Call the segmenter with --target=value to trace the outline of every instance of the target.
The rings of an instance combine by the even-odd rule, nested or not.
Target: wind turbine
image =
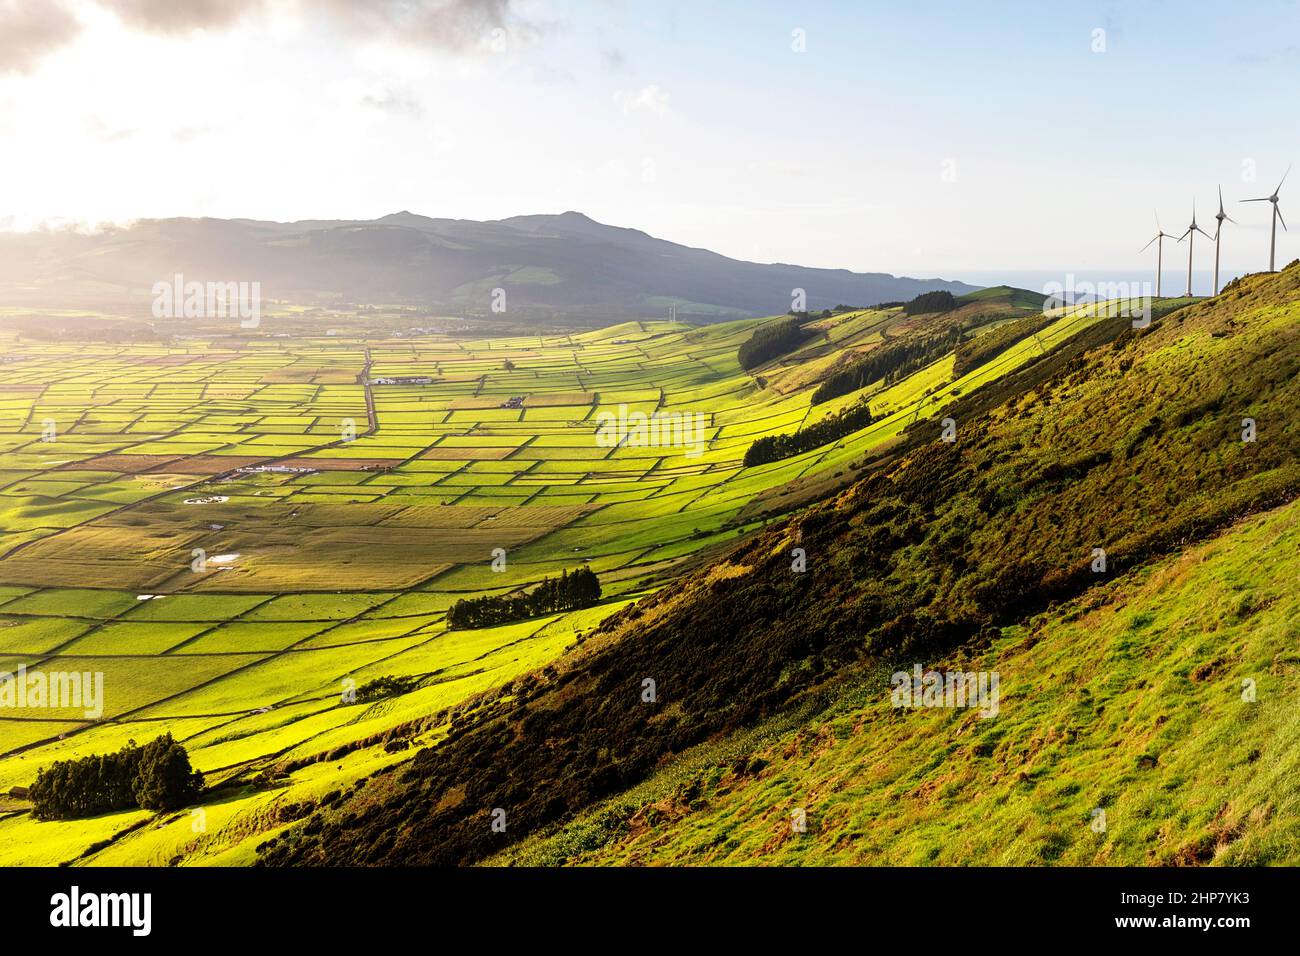
[[[1287,229],[1285,222],[1282,218],[1278,204],[1278,194],[1282,185],[1289,174],[1291,166],[1287,171],[1278,186],[1269,197],[1241,200],[1241,202],[1268,201],[1273,204],[1273,215],[1270,246],[1270,257],[1269,272],[1275,271],[1276,226],[1278,221],[1282,221],[1283,229]]]
[[[1162,258],[1162,242],[1163,238],[1176,238],[1171,235],[1164,233],[1159,221],[1157,212],[1155,217],[1157,222],[1158,232],[1140,251],[1141,253],[1153,243],[1157,243],[1158,255],[1155,295],[1158,299],[1161,294]]]
[[[1222,226],[1225,220],[1236,223],[1236,221],[1232,219],[1224,211],[1222,194],[1220,185],[1219,190],[1219,210],[1216,215],[1217,225],[1215,236],[1215,261],[1213,287],[1213,294],[1217,296],[1219,289],[1220,253],[1220,241]]]
[[[1186,231],[1177,241],[1181,242],[1186,237],[1189,241],[1189,250],[1186,297],[1192,297],[1192,268],[1193,256],[1194,234],[1199,232],[1209,238],[1213,238],[1196,224],[1195,202],[1193,201],[1193,214],[1191,223]]]

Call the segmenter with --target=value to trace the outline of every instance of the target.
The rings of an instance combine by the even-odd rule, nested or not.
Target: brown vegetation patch
[[[161,470],[169,464],[183,460],[183,456],[159,455],[105,454],[75,462],[71,462],[61,466],[58,470],[67,471],[96,471],[115,472],[125,474],[139,474],[144,472]]]
[[[216,475],[242,467],[253,465],[268,460],[264,457],[197,455],[179,459],[170,459],[168,464],[152,467],[146,470],[152,473],[161,472],[188,475]]]

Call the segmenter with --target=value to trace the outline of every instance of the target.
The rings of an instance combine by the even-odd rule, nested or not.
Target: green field
[[[955,399],[1036,359],[1100,319],[1096,307],[1066,311],[1043,331],[954,381],[951,354],[902,379],[812,407],[810,395],[828,368],[945,319],[891,310],[844,312],[809,323],[816,334],[797,350],[749,372],[740,370],[735,352],[763,319],[703,326],[641,321],[574,335],[471,339],[441,335],[395,338],[258,337],[161,345],[47,344],[7,336],[0,394],[0,643],[7,671],[103,673],[104,713],[91,720],[75,709],[10,708],[0,718],[0,792],[8,793],[0,830],[14,862],[239,863],[284,822],[281,809],[341,788],[408,754],[388,741],[437,742],[452,708],[554,661],[619,607],[662,589],[686,569],[827,488],[850,481],[858,461],[886,449],[908,426],[935,422]],[[58,825],[31,822],[21,792],[52,761],[111,750],[173,732],[215,789],[202,832],[168,818],[98,845],[138,819],[136,812]],[[605,594],[598,607],[467,632],[448,631],[443,614],[459,598],[516,592],[582,563],[597,571]],[[870,426],[795,458],[742,469],[744,451],[759,436],[796,430],[864,397],[877,418]],[[602,423],[637,414],[686,416],[699,430],[602,441]],[[367,704],[347,703],[343,691],[379,676],[413,678],[409,692]],[[989,316],[990,327],[1022,311]]]

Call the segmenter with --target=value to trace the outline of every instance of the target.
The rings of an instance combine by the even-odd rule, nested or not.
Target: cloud
[[[620,91],[615,94],[615,100],[623,111],[628,114],[639,111],[646,111],[662,117],[668,113],[668,93],[655,84],[650,84],[637,91]]]
[[[274,9],[287,12],[305,22],[326,20],[352,39],[376,40],[455,53],[500,52],[533,44],[544,28],[517,15],[514,0],[86,0],[114,15],[127,29],[165,35],[182,35],[196,29],[219,31],[230,28],[251,15]],[[44,57],[77,38],[83,27],[64,0],[0,0],[0,74],[31,72]]]
[[[48,54],[72,41],[81,30],[81,25],[74,15],[58,0],[34,3],[23,0],[0,0],[0,73],[28,73]]]
[[[511,46],[527,45],[535,40],[540,28],[517,15],[512,0],[319,0],[319,8],[336,20],[352,35],[454,52],[503,52]]]
[[[167,34],[185,33],[197,29],[222,29],[232,26],[249,14],[266,8],[266,0],[96,0],[100,6],[112,12],[128,27],[144,31]]]

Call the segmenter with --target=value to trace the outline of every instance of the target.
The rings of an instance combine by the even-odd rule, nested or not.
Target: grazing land
[[[879,381],[815,406],[810,397],[828,373],[886,343],[963,323],[977,337],[1034,313],[987,293],[942,314],[907,315],[897,306],[801,318],[807,334],[789,352],[742,371],[737,351],[767,319],[701,326],[636,321],[576,334],[504,337],[256,334],[130,343],[36,341],[0,326],[0,670],[31,674],[102,673],[104,708],[91,718],[79,706],[7,708],[0,718],[1,863],[234,863],[251,861],[257,844],[356,782],[437,742],[477,696],[547,667],[614,613],[677,579],[794,508],[849,482],[864,462],[887,456],[907,428],[931,427],[953,401],[1039,359],[1104,319],[1097,306],[1061,309],[988,361],[955,378],[952,352],[894,382]],[[21,795],[40,769],[58,760],[111,751],[172,733],[207,779],[203,828],[133,810],[80,821],[35,822]],[[445,612],[464,597],[518,594],[578,566],[597,573],[603,594],[597,606],[467,631],[448,629]],[[756,439],[806,428],[863,400],[872,407],[871,425],[802,454],[754,468],[741,463]],[[370,701],[353,692],[376,678],[391,679],[401,691]],[[672,428],[638,432],[637,421],[698,422],[686,441]],[[609,422],[632,423],[608,442]]]

